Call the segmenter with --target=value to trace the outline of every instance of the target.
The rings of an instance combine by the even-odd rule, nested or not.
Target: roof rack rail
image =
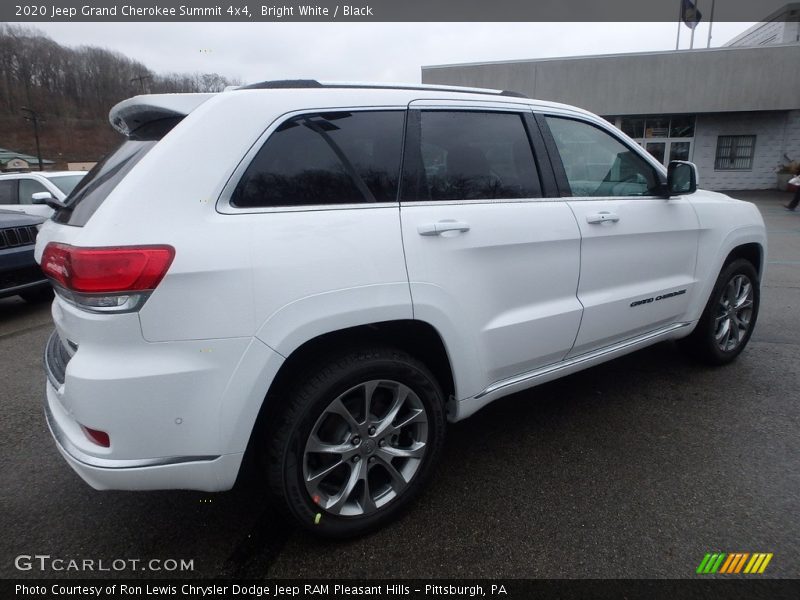
[[[306,88],[320,88],[325,87],[319,81],[310,79],[297,79],[295,80],[278,80],[264,81],[239,87],[236,89],[291,89],[295,88],[299,89]]]
[[[297,79],[295,80],[275,80],[259,82],[235,88],[241,90],[264,89],[303,89],[318,88],[341,89],[380,89],[413,90],[443,91],[459,93],[479,94],[523,98],[530,99],[527,95],[519,92],[507,90],[494,90],[474,88],[466,88],[460,89],[455,86],[416,85],[378,84],[344,83],[323,83],[313,79]]]

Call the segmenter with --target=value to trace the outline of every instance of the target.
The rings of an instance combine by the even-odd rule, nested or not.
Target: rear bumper
[[[212,492],[230,489],[234,484],[244,453],[236,453],[217,456],[178,456],[138,459],[117,459],[97,457],[86,453],[71,441],[70,436],[80,434],[79,426],[62,407],[52,384],[48,381],[44,410],[47,423],[58,450],[74,471],[93,488],[100,490],[110,489],[125,490],[188,489]]]
[[[44,365],[47,376],[45,415],[60,452],[79,475],[96,489],[148,490],[153,489],[190,489],[213,491],[229,489],[234,485],[256,418],[270,384],[284,359],[255,338],[206,339],[151,343],[142,339],[138,313],[98,314],[82,311],[56,296],[52,308],[56,330],[44,350]],[[111,444],[104,448],[88,438],[82,426],[107,433]]]

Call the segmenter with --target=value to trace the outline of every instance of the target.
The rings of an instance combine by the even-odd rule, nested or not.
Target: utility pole
[[[130,80],[132,83],[135,82],[139,82],[141,86],[142,92],[142,93],[146,93],[145,84],[144,85],[145,80],[153,79],[151,75],[139,75],[141,76],[131,78]]]
[[[23,117],[27,120],[32,122],[33,124],[35,138],[37,157],[38,159],[39,171],[43,171],[43,165],[40,147],[38,126],[39,120],[39,116],[37,112],[27,107],[21,107],[21,110],[29,114],[29,116]]]

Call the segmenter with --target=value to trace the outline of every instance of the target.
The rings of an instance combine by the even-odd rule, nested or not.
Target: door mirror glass
[[[667,189],[670,196],[689,194],[695,193],[697,187],[697,172],[696,167],[693,163],[685,161],[671,161],[668,166]]]

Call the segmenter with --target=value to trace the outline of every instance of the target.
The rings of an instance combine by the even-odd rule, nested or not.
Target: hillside
[[[116,145],[121,137],[112,130],[107,121],[108,111],[118,101],[142,92],[153,93],[221,91],[225,86],[237,83],[216,74],[156,74],[142,64],[119,53],[100,48],[86,46],[75,48],[62,46],[35,29],[0,23],[0,147],[36,155],[32,124],[26,120],[22,107],[31,108],[39,114],[42,157],[58,162],[56,167],[65,167],[67,162],[96,161]]]

